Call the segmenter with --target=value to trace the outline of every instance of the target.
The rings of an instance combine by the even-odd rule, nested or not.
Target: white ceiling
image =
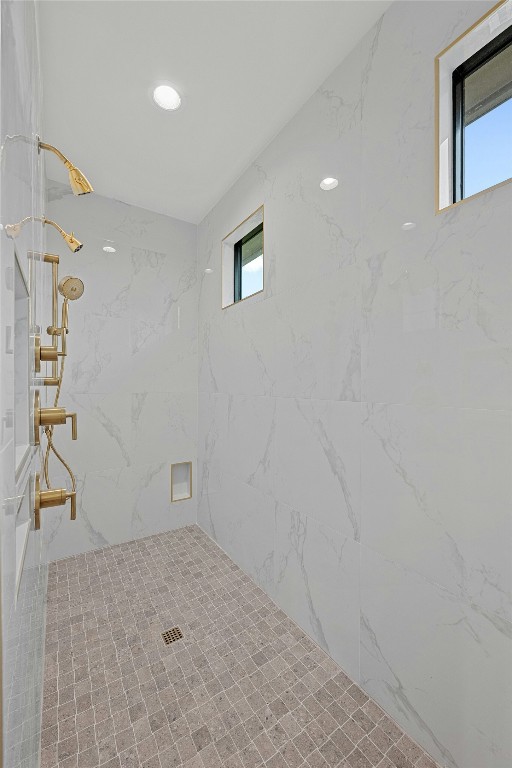
[[[97,193],[192,222],[198,223],[386,9],[390,2],[302,0],[158,0],[46,0],[40,4],[40,23],[44,102],[44,140],[58,146],[89,177]],[[157,81],[169,81],[182,94],[182,106],[177,112],[165,112],[154,105],[150,91]],[[47,171],[51,178],[65,180],[65,172],[56,159],[47,157]]]

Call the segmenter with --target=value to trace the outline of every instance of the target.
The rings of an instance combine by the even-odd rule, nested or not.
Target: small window
[[[263,223],[261,223],[237,242],[234,246],[234,302],[239,301],[263,290]]]
[[[222,308],[225,308],[243,300],[262,293],[264,288],[264,210],[262,205],[243,221],[222,240]]]
[[[512,27],[509,27],[454,70],[452,78],[453,121],[453,202],[459,201],[502,182],[512,177]]]
[[[435,57],[436,121],[436,208],[439,212],[489,190],[512,181],[512,144],[510,138],[512,134],[512,0],[502,0]]]

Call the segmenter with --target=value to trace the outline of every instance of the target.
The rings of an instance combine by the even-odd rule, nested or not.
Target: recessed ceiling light
[[[414,222],[406,222],[401,225],[402,230],[406,231],[414,229],[416,227],[416,223]]]
[[[103,249],[104,252],[109,253],[115,253],[116,251],[116,249],[114,247],[110,246],[104,246]]]
[[[326,191],[331,190],[337,187],[339,183],[337,179],[330,177],[326,177],[328,178],[323,179],[320,184],[321,189],[326,190]]]
[[[172,87],[168,85],[160,85],[155,87],[153,93],[153,99],[158,106],[165,110],[175,110],[179,108],[181,104],[181,98],[178,92]]]
[[[209,274],[213,273],[213,269],[209,268],[207,268],[203,271],[205,271],[205,274]]]

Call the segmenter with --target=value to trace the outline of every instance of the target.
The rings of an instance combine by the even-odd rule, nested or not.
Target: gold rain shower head
[[[81,195],[90,193],[94,191],[92,186],[83,173],[76,167],[55,147],[49,144],[39,141],[39,149],[44,149],[52,152],[61,160],[68,170],[69,174],[69,182],[74,195]]]
[[[73,232],[69,234],[64,231],[56,222],[43,218],[42,220],[43,224],[48,224],[54,227],[61,235],[72,252],[76,252],[82,248],[83,244],[75,238]]]

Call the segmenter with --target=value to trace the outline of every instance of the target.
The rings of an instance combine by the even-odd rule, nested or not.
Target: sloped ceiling
[[[189,221],[198,223],[223,194],[388,7],[389,2],[358,1],[200,0],[95,0],[45,0],[40,3],[40,31],[44,100],[44,139],[62,149],[90,179],[99,194]],[[155,106],[151,97],[152,87],[163,80],[173,84],[182,96],[182,107],[176,112],[164,112]],[[66,177],[56,158],[47,158],[48,176],[60,180]]]

